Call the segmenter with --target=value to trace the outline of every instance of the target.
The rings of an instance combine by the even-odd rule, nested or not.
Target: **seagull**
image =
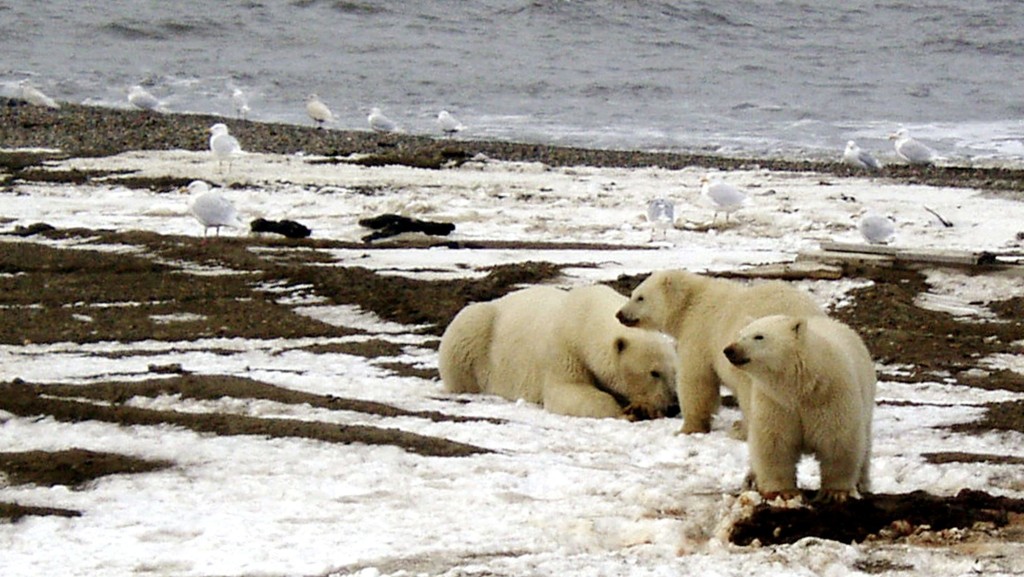
[[[159,100],[144,88],[140,85],[134,85],[130,90],[127,98],[130,103],[137,108],[144,110],[153,111],[157,110],[161,104]]]
[[[437,122],[438,126],[442,132],[449,136],[451,136],[460,131],[464,130],[465,126],[460,122],[446,110],[441,110],[437,117]]]
[[[867,152],[862,150],[853,140],[848,140],[843,156],[844,162],[853,167],[863,169],[876,171],[882,168],[877,159]]]
[[[910,164],[923,165],[931,165],[936,159],[937,155],[935,151],[922,143],[910,137],[908,130],[904,128],[901,128],[889,136],[889,140],[894,140],[894,147],[898,156]]]
[[[239,118],[246,119],[247,115],[251,110],[248,103],[248,100],[244,92],[240,89],[236,87],[232,92],[231,98],[237,114]]]
[[[668,199],[662,198],[657,198],[648,202],[647,211],[647,219],[652,225],[652,242],[656,230],[661,228],[663,237],[667,236],[667,229],[674,226],[674,203]]]
[[[705,175],[701,179],[701,196],[707,200],[715,210],[713,221],[717,220],[717,216],[719,212],[724,212],[726,223],[728,223],[729,214],[741,208],[746,202],[748,197],[746,193],[734,187],[719,180],[712,180]]]
[[[322,102],[316,94],[310,94],[307,99],[306,107],[306,111],[308,115],[318,127],[322,127],[326,123],[333,122],[334,118],[332,113],[325,103]]]
[[[230,170],[231,161],[233,157],[241,153],[242,149],[238,140],[233,136],[229,134],[228,127],[222,123],[218,123],[211,126],[209,130],[211,134],[209,142],[210,149],[216,159],[222,163],[226,160],[228,164],[228,170]]]
[[[382,114],[381,109],[373,106],[368,117],[368,122],[371,129],[377,132],[388,133],[401,132],[401,130],[394,121]]]
[[[195,180],[188,185],[187,190],[192,196],[189,211],[204,228],[204,238],[208,236],[208,228],[215,228],[216,234],[219,238],[220,228],[226,226],[234,228],[243,228],[244,226],[239,219],[236,207],[217,190],[212,190],[206,182],[201,180]]]
[[[17,95],[20,99],[32,105],[45,107],[53,109],[59,109],[60,105],[54,100],[35,87],[27,80],[23,80],[19,83],[19,87]]]
[[[865,240],[870,244],[886,244],[893,240],[895,233],[895,224],[891,219],[873,212],[868,212],[861,217],[858,225],[858,229]]]

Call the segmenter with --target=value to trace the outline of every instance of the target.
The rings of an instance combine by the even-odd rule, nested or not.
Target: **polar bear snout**
[[[621,309],[615,315],[619,322],[624,325],[628,327],[635,327],[639,324],[639,320],[630,316]]]
[[[745,353],[735,342],[726,347],[722,352],[731,363],[736,366],[741,366],[750,362],[750,358]]]

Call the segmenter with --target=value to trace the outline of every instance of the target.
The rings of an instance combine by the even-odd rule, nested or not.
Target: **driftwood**
[[[844,271],[842,267],[820,262],[804,261],[765,264],[749,268],[711,273],[714,276],[724,278],[755,279],[802,280],[838,280],[844,276]]]
[[[902,248],[893,246],[847,243],[822,242],[820,251],[812,251],[801,253],[797,259],[840,264],[855,262],[871,265],[886,266],[925,264],[930,265],[968,266],[1005,265],[1018,264],[1020,255],[1000,255],[987,251],[964,251],[940,249]]]

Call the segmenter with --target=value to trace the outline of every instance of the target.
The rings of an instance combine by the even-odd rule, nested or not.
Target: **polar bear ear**
[[[797,338],[799,338],[805,330],[805,319],[800,318],[792,320],[791,329]]]
[[[628,341],[623,337],[619,337],[615,339],[614,345],[617,353],[621,354],[627,347]]]

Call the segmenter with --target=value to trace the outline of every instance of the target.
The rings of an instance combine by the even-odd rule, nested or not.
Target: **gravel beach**
[[[425,136],[395,134],[383,135],[368,131],[341,131],[304,126],[248,121],[208,115],[174,114],[84,106],[65,103],[57,110],[24,104],[11,99],[0,99],[0,146],[6,149],[29,148],[58,149],[61,156],[108,156],[132,150],[208,150],[209,126],[223,121],[240,140],[247,151],[286,154],[301,153],[341,158],[354,154],[365,155],[364,164],[399,164],[423,167],[438,167],[482,154],[497,160],[541,162],[550,166],[637,167],[655,166],[670,169],[698,166],[725,170],[758,167],[770,170],[805,171],[837,176],[863,175],[838,160],[842,152],[837,150],[837,162],[761,158],[757,159],[668,152],[602,150],[523,143],[436,138]],[[881,175],[901,182],[982,189],[1010,198],[1024,198],[1024,170],[1018,168],[943,166],[925,167],[893,164],[885,167]],[[0,165],[17,168],[33,162],[22,155],[0,154]]]

